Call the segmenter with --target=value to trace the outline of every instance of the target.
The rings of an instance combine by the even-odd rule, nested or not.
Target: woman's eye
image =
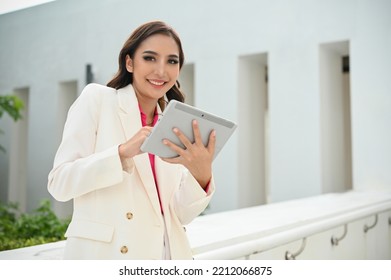
[[[179,62],[179,61],[175,59],[171,59],[167,62],[170,64],[178,64]]]
[[[143,57],[145,61],[153,61],[156,59],[152,56],[145,56]]]

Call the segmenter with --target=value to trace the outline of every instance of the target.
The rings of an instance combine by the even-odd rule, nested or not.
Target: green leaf
[[[22,118],[21,112],[24,107],[24,103],[23,102],[18,96],[14,95],[2,95],[4,96],[0,96],[0,119],[5,111],[14,121],[16,121]]]
[[[14,95],[0,95],[0,118],[2,117],[4,113],[6,113],[15,121],[22,119],[21,111],[24,109],[24,104],[23,102],[18,96]],[[0,151],[4,152],[5,154],[5,149],[0,144]],[[2,130],[0,130],[0,134],[4,134]]]

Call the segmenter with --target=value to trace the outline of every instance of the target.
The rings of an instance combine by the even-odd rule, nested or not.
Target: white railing
[[[300,253],[304,250],[303,257],[307,259],[339,259],[343,258],[356,259],[391,259],[391,233],[390,228],[391,218],[391,191],[368,191],[366,192],[351,192],[336,194],[331,194],[274,204],[227,212],[201,217],[189,226],[188,232],[193,243],[193,247],[196,259],[243,259],[263,258],[262,253],[267,258],[280,259],[289,258],[296,255],[293,251]],[[351,247],[366,246],[360,250],[351,250]],[[274,250],[275,254],[267,253]],[[337,250],[340,246],[344,250]],[[351,255],[345,252],[352,251]],[[314,242],[309,242],[312,238]]]
[[[306,259],[391,259],[391,191],[371,191],[329,194],[290,201],[206,215],[199,217],[186,228],[193,250],[195,259],[287,259],[291,258]],[[61,259],[65,242],[58,242],[8,251],[0,252],[0,259]]]

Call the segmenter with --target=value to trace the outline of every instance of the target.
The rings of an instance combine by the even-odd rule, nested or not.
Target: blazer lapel
[[[126,140],[128,140],[136,134],[142,127],[141,118],[137,99],[133,89],[132,85],[129,85],[123,88],[117,90],[120,110],[119,111],[119,115],[124,131]],[[142,154],[138,155],[133,158],[136,168],[140,176],[142,182],[147,193],[151,203],[158,217],[161,217],[161,214],[159,200],[153,175],[150,165],[149,157],[147,153]]]
[[[155,158],[155,163],[156,175],[160,192],[160,197],[162,202],[164,213],[169,213],[167,208],[173,195],[175,191],[177,186],[179,186],[181,178],[180,165],[176,164],[172,164],[165,162],[157,156]]]
[[[137,133],[136,132],[140,130],[142,126],[141,122],[140,111],[139,111],[137,98],[131,85],[125,87],[117,90],[119,106],[120,110],[119,109],[119,114],[120,118],[125,134],[127,140]]]
[[[167,208],[170,202],[172,196],[177,186],[179,186],[182,175],[180,171],[180,165],[176,164],[172,164],[165,162],[159,157],[155,155],[155,169],[157,181],[157,184],[159,188],[160,198],[162,202],[164,213],[169,213]],[[157,108],[158,114],[162,114],[161,108],[158,106]]]

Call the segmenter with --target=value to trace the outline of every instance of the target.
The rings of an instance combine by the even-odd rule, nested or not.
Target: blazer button
[[[128,250],[127,246],[122,246],[120,250],[122,254],[126,254],[128,251]]]
[[[133,218],[133,214],[131,212],[127,212],[129,213],[126,213],[126,216],[128,220],[131,220]]]

